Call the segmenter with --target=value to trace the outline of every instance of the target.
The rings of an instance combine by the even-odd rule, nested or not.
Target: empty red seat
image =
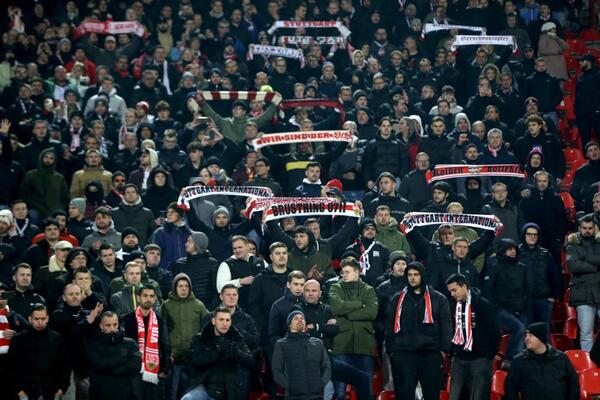
[[[564,334],[571,339],[574,340],[577,338],[578,332],[578,325],[577,318],[568,318],[565,322],[565,324],[563,330],[563,334]]]
[[[567,42],[569,51],[571,55],[576,56],[583,53],[585,50],[585,44],[583,40],[579,39],[568,39]]]
[[[270,397],[268,393],[260,392],[250,392],[248,396],[248,399],[251,400],[268,400],[271,398]]]
[[[562,334],[555,333],[551,334],[551,346],[561,351],[569,351],[575,349],[575,347],[573,341],[565,335],[563,334]]]
[[[491,391],[491,395],[490,400],[501,400],[504,395],[504,383],[508,372],[502,370],[498,370],[494,372],[492,380]]]
[[[599,41],[600,39],[600,32],[593,28],[586,28],[588,29],[584,29],[580,32],[579,33],[579,39],[585,42],[588,41]]]
[[[576,216],[575,201],[569,192],[560,192],[559,194],[562,200],[567,213],[567,216],[570,221],[574,221]]]
[[[600,395],[600,369],[593,368],[582,371],[579,375],[581,394],[580,399],[592,400],[592,395]]]
[[[582,160],[586,160],[585,156],[582,151],[578,148],[569,147],[562,150],[565,158],[566,163],[572,163],[576,161]]]
[[[510,337],[510,335],[508,334],[504,334],[501,339],[500,346],[499,344],[498,354],[502,356],[503,358],[505,355],[507,350]]]
[[[378,396],[377,395],[377,400],[395,400],[395,391],[385,390],[381,392],[380,392]]]
[[[585,370],[592,368],[596,368],[595,364],[592,361],[588,352],[584,350],[569,350],[565,352],[571,363],[577,372],[580,373]]]
[[[574,95],[575,93],[577,80],[573,78],[563,81],[563,89],[564,93],[570,95]]]
[[[569,192],[571,189],[573,182],[574,178],[574,174],[571,170],[567,169],[563,178],[560,183],[560,189],[565,192]]]

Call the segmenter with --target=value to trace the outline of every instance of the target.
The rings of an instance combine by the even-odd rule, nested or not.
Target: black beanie
[[[547,323],[543,322],[536,322],[538,323],[533,323],[529,325],[526,329],[526,333],[530,333],[532,335],[536,337],[545,344],[548,344],[549,340],[549,332],[548,328]]]

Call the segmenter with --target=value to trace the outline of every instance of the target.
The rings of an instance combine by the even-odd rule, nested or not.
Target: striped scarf
[[[141,311],[141,307],[138,306],[135,311],[135,315],[137,324],[138,343],[139,349],[142,355],[142,367],[141,372],[143,381],[158,384],[158,375],[160,363],[159,350],[159,330],[158,321],[156,315],[151,308],[148,320],[148,330],[145,329],[144,318]]]
[[[469,289],[465,306],[465,318],[464,329],[466,334],[464,336],[463,333],[462,302],[457,303],[455,315],[455,331],[452,343],[459,345],[464,345],[463,348],[466,351],[471,351],[473,346],[472,323],[471,291]]]
[[[282,96],[275,92],[240,91],[202,91],[201,93],[205,100],[209,101],[214,100],[243,100],[250,101],[254,100],[266,102],[272,102],[275,106],[282,102]]]
[[[4,332],[10,329],[9,321],[8,320],[9,308],[10,307],[6,306],[0,310],[0,354],[4,354],[8,353],[10,341],[10,339],[4,337]]]
[[[401,329],[400,323],[403,303],[406,296],[408,292],[408,286],[400,292],[397,306],[395,316],[394,329],[393,333],[398,333]],[[425,309],[423,321],[424,324],[432,324],[434,323],[432,311],[432,307],[430,295],[429,291],[426,285],[424,295],[425,305]]]

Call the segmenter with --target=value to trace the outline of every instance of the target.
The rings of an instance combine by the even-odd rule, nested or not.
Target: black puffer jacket
[[[566,166],[563,150],[563,145],[557,137],[550,133],[546,133],[543,129],[535,138],[528,132],[523,136],[516,140],[515,145],[515,155],[521,165],[525,165],[529,154],[532,149],[536,147],[541,148],[544,155],[544,168],[554,176],[560,178],[564,177]]]
[[[219,264],[216,259],[207,251],[192,255],[188,255],[180,259],[175,263],[172,271],[174,276],[183,273],[187,274],[191,281],[194,294],[198,300],[199,300],[210,310],[214,309],[219,304],[218,294],[216,288],[216,277]]]
[[[451,254],[433,265],[433,268],[431,280],[431,285],[435,287],[439,292],[444,294],[450,300],[450,294],[447,288],[446,281],[451,275],[458,273],[466,276],[468,284],[470,288],[480,288],[480,281],[478,272],[474,266],[471,258],[468,254],[464,259],[460,260],[456,258]]]
[[[519,399],[526,400],[578,400],[580,396],[580,390],[578,376],[573,366],[565,354],[547,345],[547,351],[541,355],[525,350],[513,359],[508,375],[505,381],[505,400],[515,400]]]
[[[141,357],[137,343],[131,339],[125,338],[122,332],[111,334],[100,333],[87,345],[86,350],[90,368],[90,400],[131,400],[140,398],[140,381]]]
[[[502,239],[498,247],[497,254],[492,261],[484,277],[484,296],[494,304],[497,309],[502,309],[512,313],[522,313],[526,312],[532,290],[531,285],[532,280],[528,277],[531,272],[529,268],[521,262],[519,262],[518,255],[514,258],[507,257],[504,253],[509,247],[516,247],[515,242],[510,239]]]
[[[527,266],[530,270],[529,276],[532,281],[530,285],[532,289],[531,297],[542,299],[553,298],[559,300],[562,298],[562,290],[561,273],[560,269],[548,251],[538,245],[532,248],[523,243],[519,247],[519,262]]]
[[[430,134],[423,137],[421,142],[420,151],[427,153],[429,155],[430,163],[432,167],[443,164],[450,164],[451,160],[451,149],[453,144],[451,140],[444,134],[437,136],[433,134]]]
[[[381,172],[389,172],[396,176],[402,176],[408,172],[409,164],[407,149],[404,143],[392,136],[387,139],[385,139],[379,135],[376,138],[370,141],[365,150],[363,158],[363,167],[364,176],[366,181],[375,181]]]
[[[426,171],[420,170],[414,170],[405,175],[402,181],[398,192],[401,196],[409,201],[411,210],[421,210],[427,202],[432,198],[432,190],[431,186],[427,181],[425,175]]]
[[[378,314],[374,324],[376,332],[381,333],[385,332],[387,313],[390,307],[393,297],[406,287],[407,283],[405,276],[399,277],[389,274],[389,279],[384,281],[376,287],[376,293],[378,300]]]
[[[444,295],[438,292],[432,287],[428,287],[431,303],[433,323],[423,323],[426,308],[425,299],[425,288],[427,283],[422,267],[417,267],[421,273],[422,281],[422,290],[420,294],[416,294],[409,286],[404,297],[400,319],[400,331],[395,333],[396,314],[401,292],[394,296],[387,311],[388,319],[385,344],[387,353],[391,354],[395,351],[418,351],[425,350],[450,352],[452,333],[452,325],[449,306],[448,302]]]
[[[285,334],[288,328],[287,323],[287,318],[293,307],[294,308],[299,308],[303,299],[302,295],[298,296],[294,296],[290,290],[286,288],[283,296],[273,303],[269,315],[268,334],[271,344],[273,344],[278,340],[285,336]]]
[[[331,377],[331,368],[329,358],[323,342],[304,333],[288,333],[285,338],[280,339],[275,345],[272,363],[273,377],[276,383],[285,388],[285,399],[312,399],[321,397],[325,386]]]
[[[241,383],[238,376],[240,367],[249,368],[254,367],[254,360],[242,337],[235,327],[231,327],[223,336],[216,336],[214,326],[208,323],[201,333],[194,336],[188,356],[190,370],[190,386],[194,387],[203,384],[210,397],[226,400],[238,400]]]
[[[494,308],[490,302],[482,296],[480,291],[475,288],[471,288],[471,305],[473,346],[471,351],[465,351],[463,345],[452,345],[453,354],[460,359],[465,359],[469,360],[481,357],[492,359],[497,353],[501,338],[502,329]],[[451,306],[453,317],[456,313],[456,302],[452,302]],[[464,324],[465,303],[463,304],[462,311],[462,319]]]
[[[286,285],[288,275],[291,270],[289,269],[282,273],[278,273],[274,272],[270,264],[266,269],[259,273],[255,278],[250,288],[249,301],[249,312],[255,321],[261,334],[261,344],[268,344],[268,331],[269,315],[273,304],[283,296]]]

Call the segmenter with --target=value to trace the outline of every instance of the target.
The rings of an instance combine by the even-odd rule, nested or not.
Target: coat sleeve
[[[285,368],[285,364],[284,357],[282,349],[282,345],[280,341],[275,343],[271,364],[272,366],[273,379],[277,384],[287,390],[288,386],[287,372]]]
[[[577,373],[572,364],[563,353],[563,362],[567,371],[568,389],[568,400],[576,400],[580,399],[580,386],[578,377]]]
[[[272,118],[276,115],[277,109],[276,105],[271,104],[270,106],[266,108],[264,113],[257,118],[253,119],[256,124],[258,129],[261,129],[270,122]]]
[[[451,342],[453,334],[453,330],[452,323],[448,301],[444,295],[440,295],[441,302],[440,300],[439,321],[441,338],[441,349],[445,352],[449,352],[451,348]]]
[[[228,284],[232,284],[239,288],[241,287],[240,279],[232,279],[231,272],[230,268],[228,264],[224,262],[222,262],[219,267],[217,272],[216,287],[219,294],[223,287]]]
[[[483,235],[469,245],[469,255],[472,260],[476,258],[481,254],[486,251],[494,239],[495,237],[495,232],[486,230]]]
[[[584,254],[582,254],[583,247],[571,244],[567,246],[567,254],[566,258],[569,271],[575,275],[598,272],[599,265],[594,264],[588,261]]]
[[[321,383],[323,388],[325,387],[331,378],[331,366],[329,357],[326,349],[323,343],[321,341]]]
[[[208,117],[212,119],[220,130],[223,130],[223,127],[226,122],[224,118],[214,111],[212,107],[210,106],[206,100],[203,100],[200,106],[202,113],[203,113]]]
[[[368,286],[363,292],[362,301],[362,307],[354,311],[349,312],[347,315],[348,319],[352,321],[372,321],[376,318],[378,310],[378,304],[377,297],[375,291],[372,287]]]
[[[504,389],[505,393],[503,399],[506,400],[517,400],[521,397],[519,397],[521,381],[521,363],[519,359],[513,360],[512,364],[508,372],[508,374],[505,380]]]
[[[432,246],[430,242],[426,239],[418,229],[414,229],[407,233],[406,234],[406,238],[411,247],[414,251],[413,252],[418,259],[426,259],[431,250]]]
[[[354,311],[360,310],[363,306],[362,301],[358,300],[344,300],[340,293],[341,287],[335,284],[331,286],[329,293],[329,303],[334,314],[338,316],[344,316]]]

